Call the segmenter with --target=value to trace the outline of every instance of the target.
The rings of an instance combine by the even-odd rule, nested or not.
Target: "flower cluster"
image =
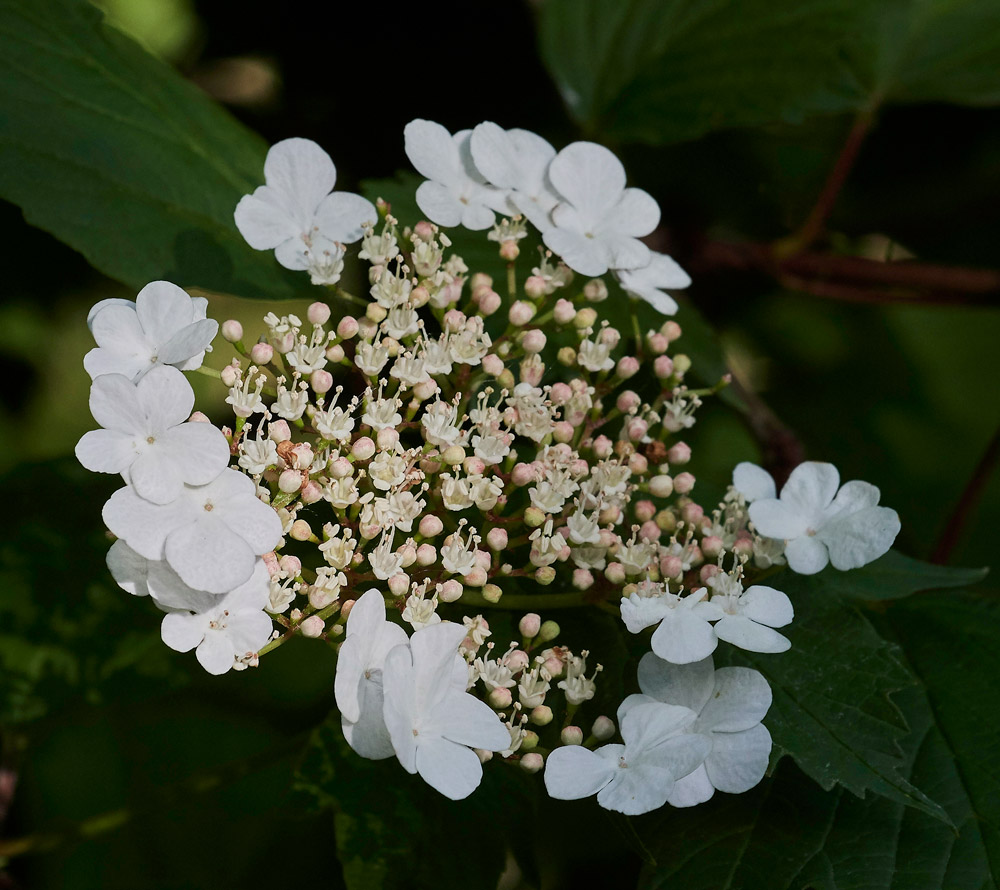
[[[617,288],[669,315],[678,307],[666,291],[690,284],[671,257],[651,252],[640,240],[658,224],[659,208],[647,193],[626,186],[623,167],[606,148],[585,142],[557,151],[537,135],[485,123],[452,136],[438,124],[415,120],[405,130],[406,154],[425,177],[416,199],[427,219],[404,227],[385,202],[334,191],[335,167],[325,152],[309,140],[286,139],[268,152],[264,185],[238,203],[234,221],[250,245],[334,292],[340,311],[320,299],[304,315],[270,312],[252,341],[234,319],[220,326],[236,355],[216,373],[200,366],[219,326],[206,317],[204,302],[165,282],[152,283],[133,302],[113,300],[96,305],[89,321],[99,347],[87,355],[93,415],[103,429],[85,434],[76,453],[89,470],[121,474],[126,484],[105,505],[104,520],[116,538],[107,560],[121,588],[150,598],[163,611],[162,640],[216,673],[245,668],[294,636],[322,639],[339,650],[335,689],[345,737],[359,756],[397,761],[451,799],[464,798],[479,786],[484,762],[497,759],[543,775],[552,797],[597,796],[599,804],[628,813],[700,803],[715,791],[746,791],[762,778],[772,744],[762,723],[771,692],[760,672],[713,666],[719,642],[763,654],[786,651],[794,608],[784,592],[757,582],[775,565],[803,572],[860,566],[887,551],[900,526],[873,486],[840,480],[830,464],[803,463],[780,492],[762,469],[741,463],[723,503],[707,509],[695,501],[690,448],[682,439],[703,401],[727,383],[696,390],[686,381],[692,362],[676,348],[683,330],[672,318],[645,333],[620,331],[596,308]],[[649,635],[635,694],[622,701],[615,721],[597,713],[587,734],[575,719],[593,705],[605,654],[561,646],[559,625],[538,613],[574,606],[619,611],[627,632]],[[505,281],[469,268],[442,227],[462,225],[496,243]],[[234,419],[220,428],[198,412],[184,370],[218,376]],[[351,243],[366,270],[367,299],[345,294],[339,283]],[[506,609],[525,613],[506,639],[482,614]],[[545,242],[534,263],[520,257],[531,226]]]

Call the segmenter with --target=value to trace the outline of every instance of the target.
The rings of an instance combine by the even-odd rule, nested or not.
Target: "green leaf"
[[[116,30],[105,25],[98,10],[82,0],[41,0],[31,3],[2,1],[0,10],[0,196],[21,206],[27,220],[80,251],[96,269],[136,290],[151,280],[167,279],[184,286],[257,297],[288,298],[308,290],[308,278],[282,270],[270,252],[255,252],[243,241],[234,224],[233,211],[240,197],[263,182],[264,143],[197,89]]]
[[[919,561],[891,549],[885,556],[859,569],[841,573],[832,569],[820,573],[808,582],[811,596],[836,595],[863,601],[875,601],[900,599],[921,591],[971,586],[983,580],[988,574],[988,568],[952,568]]]
[[[379,761],[364,760],[349,749],[341,731],[339,714],[334,713],[313,735],[296,777],[296,791],[309,806],[334,809],[338,851],[348,888],[362,890],[387,888],[430,887],[494,890],[506,863],[506,845],[518,856],[528,856],[518,835],[533,822],[532,780],[513,764],[494,763],[485,767],[483,783],[471,797],[454,803],[427,786],[420,777],[406,774],[395,758]],[[527,873],[536,870],[526,858],[524,869]]]
[[[740,796],[719,795],[704,806],[688,810],[666,810],[635,820],[635,826],[657,863],[644,869],[640,888],[682,887],[688,890],[883,890],[986,890],[996,888],[1000,867],[1000,788],[995,778],[1000,767],[1000,729],[994,716],[1000,711],[1000,690],[994,680],[998,666],[995,641],[1000,635],[1000,603],[959,593],[944,611],[931,597],[912,600],[892,608],[890,620],[922,685],[895,696],[912,730],[902,741],[902,773],[913,785],[927,788],[944,807],[954,828],[902,803],[872,795],[862,800],[839,788],[825,793],[786,761],[755,790]],[[925,632],[932,621],[937,633]]]
[[[733,662],[748,664],[763,673],[772,686],[774,700],[765,722],[773,736],[777,754],[789,754],[804,771],[827,790],[838,784],[862,798],[868,791],[947,819],[943,810],[899,773],[904,764],[899,742],[908,733],[907,723],[889,694],[914,686],[916,681],[901,660],[899,650],[880,636],[860,608],[821,588],[818,576],[800,576],[785,571],[772,583],[790,596],[797,612],[793,624],[786,629],[792,649],[779,655],[733,652]]]

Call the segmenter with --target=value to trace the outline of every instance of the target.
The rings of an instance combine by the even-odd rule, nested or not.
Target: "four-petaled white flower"
[[[412,164],[427,180],[418,187],[416,194],[417,205],[430,221],[448,227],[461,225],[470,230],[484,230],[495,223],[495,210],[506,210],[506,194],[488,185],[473,163],[470,148],[471,130],[463,130],[453,135],[441,125],[430,121],[416,119],[407,124],[404,130],[405,151]]]
[[[264,172],[266,184],[240,200],[235,211],[235,224],[250,246],[258,250],[273,250],[280,265],[293,270],[310,270],[316,283],[329,283],[338,279],[343,257],[342,244],[352,243],[363,237],[365,224],[377,222],[377,213],[370,201],[353,193],[332,191],[336,181],[336,168],[330,156],[317,144],[308,139],[292,138],[277,143],[270,148],[265,161]]]
[[[194,406],[194,392],[182,373],[170,366],[155,366],[135,384],[125,375],[104,374],[94,381],[90,395],[90,410],[103,429],[86,432],[77,444],[75,452],[82,465],[93,472],[123,473],[141,498],[160,504],[167,503],[180,495],[184,484],[202,485],[212,481],[228,464],[230,455],[229,444],[220,430],[209,423],[186,422]]]
[[[199,662],[210,674],[225,674],[238,658],[256,652],[267,643],[272,632],[272,620],[264,611],[269,596],[269,576],[263,562],[258,560],[249,579],[231,591],[221,596],[190,589],[181,584],[169,589],[151,590],[159,604],[171,610],[161,621],[161,635],[164,643],[178,652],[186,652],[197,646],[196,655]]]
[[[511,212],[523,214],[542,233],[552,226],[549,213],[559,200],[547,181],[547,169],[556,152],[554,148],[543,138],[532,132],[520,129],[505,130],[492,122],[483,122],[472,131],[470,146],[472,159],[477,169],[490,184],[504,190],[511,205]]]
[[[637,592],[621,599],[621,616],[629,631],[635,633],[659,623],[651,638],[652,649],[661,657],[674,663],[687,663],[701,660],[713,653],[718,644],[718,638],[711,622],[720,619],[723,614],[719,606],[706,601],[708,589],[702,588],[684,596],[668,592],[653,596],[640,596]]]
[[[464,626],[446,621],[414,632],[408,646],[397,646],[386,657],[383,670],[384,717],[395,752],[402,766],[412,774],[417,773],[436,790],[452,800],[464,799],[477,788],[482,778],[482,764],[472,748],[503,752],[510,744],[510,735],[504,724],[488,705],[466,692],[468,670],[465,661],[457,653],[466,633]]]
[[[103,300],[92,308],[87,321],[98,345],[84,356],[84,367],[93,379],[106,374],[121,374],[134,380],[158,364],[172,365],[182,370],[194,370],[201,366],[204,356],[218,330],[218,322],[206,318],[207,301],[203,298],[192,298],[183,290],[167,281],[155,281],[146,285],[138,294],[135,302],[118,299]]]
[[[638,815],[662,807],[678,781],[690,774],[702,764],[711,751],[713,743],[707,735],[690,732],[697,716],[691,708],[651,701],[630,704],[627,699],[618,713],[624,744],[609,744],[592,751],[582,746],[560,746],[549,755],[544,774],[545,785],[550,796],[559,799],[577,799],[597,794],[597,801],[602,807],[629,815]]]
[[[753,585],[744,592],[740,578],[723,572],[708,580],[713,592],[710,603],[721,610],[721,618],[713,625],[717,637],[747,651],[774,653],[786,651],[790,648],[790,641],[773,628],[789,625],[794,617],[793,607],[786,594],[768,586]]]
[[[645,191],[635,188],[627,188],[624,167],[611,151],[595,143],[575,142],[558,153],[549,166],[549,181],[563,200],[551,212],[553,227],[544,233],[545,244],[575,271],[588,276],[601,276],[611,269],[636,269],[650,265],[650,250],[638,239],[651,233],[659,222],[660,212],[656,201]]]
[[[670,256],[651,251],[651,262],[644,267],[617,271],[616,275],[622,288],[632,296],[643,299],[661,314],[672,315],[678,311],[678,303],[665,291],[687,288],[691,283],[690,277]]]
[[[688,707],[698,715],[690,731],[709,736],[712,743],[711,750],[702,765],[676,782],[667,797],[667,802],[676,807],[687,807],[706,801],[718,790],[730,793],[742,793],[757,785],[767,770],[772,743],[768,730],[761,723],[772,701],[771,689],[759,671],[742,667],[726,667],[715,671],[712,658],[685,665],[671,664],[648,652],[639,663],[638,680],[643,695],[630,696],[623,705],[623,709],[652,700]]]
[[[381,592],[373,587],[355,601],[348,616],[345,639],[339,650],[335,682],[335,693],[346,740],[357,753],[369,759],[380,759],[393,756],[394,750],[383,718],[383,698],[382,671],[386,656],[394,647],[407,644],[408,638],[403,627],[386,620],[385,602]]]
[[[814,574],[830,563],[838,570],[858,568],[884,555],[892,545],[900,529],[900,520],[895,510],[877,505],[881,494],[876,486],[855,479],[840,486],[839,472],[831,463],[805,462],[794,468],[778,497],[758,497],[750,504],[749,515],[758,533],[765,537],[785,540],[785,554],[789,567],[801,574]]]
[[[256,558],[274,549],[282,537],[282,524],[275,511],[256,498],[256,487],[252,480],[238,471],[225,469],[214,481],[202,486],[185,485],[181,494],[169,504],[155,504],[142,498],[130,486],[117,490],[105,505],[103,515],[107,527],[139,554],[151,560],[165,559],[183,580],[194,589],[218,593],[228,592],[248,580],[254,569]]]

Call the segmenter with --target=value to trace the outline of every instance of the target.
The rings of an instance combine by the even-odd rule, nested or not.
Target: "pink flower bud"
[[[291,440],[291,433],[287,421],[280,419],[268,423],[268,437],[277,444]]]
[[[301,519],[297,519],[292,525],[289,535],[295,540],[302,541],[308,541],[312,536],[312,531],[308,521]]]
[[[358,320],[351,316],[345,316],[338,322],[337,329],[337,335],[342,340],[349,340],[358,334],[359,328]]]
[[[332,388],[333,384],[333,377],[331,373],[325,370],[320,369],[313,372],[310,377],[310,385],[313,391],[318,394],[324,394]]]
[[[636,502],[634,506],[634,512],[636,517],[641,523],[651,519],[655,516],[657,508],[653,502],[647,499],[643,499]]]
[[[508,240],[501,243],[499,252],[501,258],[509,262],[511,262],[519,257],[519,248],[516,240]]]
[[[710,564],[703,565],[699,571],[699,577],[702,583],[706,583],[713,577],[720,573],[721,570],[717,564],[710,563]]]
[[[326,304],[321,302],[314,302],[307,308],[307,318],[309,322],[315,325],[324,325],[329,319],[331,315],[330,307]]]
[[[348,600],[342,603],[340,611],[341,615],[346,619],[349,615],[351,610],[355,604],[355,600]]]
[[[437,559],[437,549],[431,544],[426,542],[419,545],[417,549],[417,564],[423,567],[433,565]]]
[[[516,649],[507,654],[502,660],[504,665],[515,674],[524,669],[529,665],[530,659],[528,655],[524,650]]]
[[[390,591],[394,596],[399,597],[407,593],[409,586],[409,576],[404,573],[397,573],[388,579],[388,586]]]
[[[502,300],[498,293],[488,289],[480,298],[479,303],[480,313],[484,316],[490,316],[494,314],[501,308]]]
[[[530,752],[523,755],[519,763],[521,769],[530,774],[534,774],[540,771],[544,765],[544,760],[541,754],[534,752]]]
[[[430,243],[434,238],[435,230],[431,223],[422,220],[415,225],[413,230],[413,234],[417,239],[426,243]]]
[[[691,502],[684,504],[681,508],[681,518],[687,523],[691,525],[696,525],[700,523],[704,516],[704,509],[698,504]]]
[[[301,501],[306,504],[311,504],[316,503],[323,499],[323,491],[320,485],[315,480],[310,480],[305,484],[301,490],[300,497]]]
[[[508,316],[510,323],[516,327],[521,327],[529,323],[536,313],[536,310],[533,304],[523,301],[515,301],[511,306],[508,312]]]
[[[628,422],[626,429],[628,437],[631,441],[636,442],[640,441],[648,434],[648,425],[646,421],[640,418],[634,418]]]
[[[601,329],[598,335],[598,341],[604,345],[608,346],[613,349],[617,346],[621,338],[621,334],[616,328],[608,326]]]
[[[658,379],[666,379],[672,376],[674,369],[673,361],[669,356],[663,355],[659,355],[655,360],[653,365],[654,373]]]
[[[673,555],[668,555],[660,559],[660,570],[663,577],[670,579],[679,579],[683,573],[683,563],[680,557]]]
[[[732,549],[737,556],[752,556],[753,552],[753,541],[749,538],[741,538],[734,542]]]
[[[575,427],[566,421],[559,421],[553,425],[553,437],[557,443],[567,443],[573,440],[575,433]]]
[[[373,340],[378,332],[378,324],[367,317],[363,317],[357,320],[358,328],[358,334],[362,339],[369,340]]]
[[[454,333],[458,333],[464,329],[466,320],[466,316],[460,311],[456,309],[452,309],[445,313],[443,320],[445,329]]]
[[[575,589],[583,591],[589,589],[595,583],[595,579],[592,573],[588,569],[576,568],[573,573],[572,584]]]
[[[511,706],[512,702],[512,696],[509,688],[501,687],[496,687],[490,691],[487,697],[487,701],[490,706],[496,710],[502,710]]]
[[[429,514],[422,517],[418,527],[419,532],[423,537],[432,538],[438,535],[442,532],[444,526],[442,521],[437,515]]]
[[[711,535],[703,538],[700,546],[705,557],[712,560],[716,559],[723,551],[724,547],[724,542],[719,536]]]
[[[377,443],[380,450],[392,450],[399,441],[399,433],[394,427],[384,427],[378,431],[376,435]]]
[[[598,741],[606,741],[614,736],[616,731],[615,723],[611,719],[603,715],[596,718],[592,726],[591,733]]]
[[[652,477],[649,481],[650,493],[657,497],[664,498],[668,497],[674,492],[674,480],[668,475],[661,474]]]
[[[661,331],[671,342],[677,339],[683,334],[680,325],[675,321],[669,320],[661,327]]]
[[[482,362],[482,367],[485,373],[491,376],[496,377],[503,373],[505,367],[504,363],[500,357],[491,353],[483,357]]]
[[[637,358],[630,356],[624,356],[617,362],[616,373],[622,379],[628,379],[634,376],[640,369],[640,363]]]
[[[674,477],[674,490],[681,494],[687,494],[695,487],[695,478],[690,472],[682,472]]]
[[[311,615],[302,622],[299,628],[303,636],[310,638],[317,638],[323,633],[325,626],[323,619],[316,615]]]
[[[535,725],[544,726],[552,722],[554,716],[551,708],[545,705],[538,705],[532,709],[529,715],[529,721]]]
[[[502,528],[491,528],[486,536],[486,540],[490,549],[497,552],[504,550],[507,546],[508,542],[508,534],[506,530]]]
[[[330,362],[337,363],[341,362],[344,358],[345,355],[343,347],[339,344],[333,344],[328,347],[325,353],[326,357]]]
[[[541,617],[536,613],[526,613],[520,620],[518,626],[519,631],[524,638],[531,639],[538,635],[541,625]]]
[[[409,299],[410,305],[414,308],[419,308],[427,304],[430,298],[430,294],[426,287],[419,285],[411,290]]]
[[[262,559],[269,574],[269,576],[273,578],[281,569],[279,559],[274,551],[263,554]]]
[[[416,547],[410,543],[406,543],[397,548],[396,552],[402,556],[402,567],[408,567],[412,565],[416,562]]]
[[[250,352],[250,356],[253,362],[258,365],[266,365],[273,359],[274,351],[273,347],[268,343],[259,343],[254,344],[251,348]]]
[[[522,347],[529,353],[537,353],[543,350],[547,341],[546,335],[540,329],[533,329],[524,333],[521,342]]]
[[[626,575],[623,567],[620,563],[612,562],[605,568],[605,576],[610,583],[618,585],[625,583]]]
[[[553,317],[557,324],[564,325],[571,323],[575,318],[576,314],[576,310],[573,304],[568,300],[560,298],[556,303],[553,310]]]
[[[352,455],[358,460],[364,461],[369,459],[375,454],[376,448],[374,441],[366,436],[362,436],[352,444]]]
[[[535,471],[531,464],[519,463],[514,466],[511,475],[511,482],[516,486],[522,486],[527,485],[535,480]]]
[[[639,535],[640,539],[644,539],[654,543],[659,540],[662,534],[661,530],[653,520],[649,520],[641,524]]]
[[[550,392],[550,399],[554,405],[564,405],[572,396],[572,390],[566,383],[558,382],[552,385]]]
[[[482,550],[480,549],[475,551],[474,558],[477,565],[487,571],[491,568],[492,562],[492,554],[487,550]]]
[[[278,482],[278,486],[281,491],[287,494],[298,492],[302,486],[302,473],[298,470],[289,468],[285,470],[279,475]]]
[[[683,465],[690,461],[691,455],[691,448],[685,442],[677,442],[667,451],[667,459],[669,463]]]
[[[638,408],[641,403],[641,399],[638,394],[631,390],[624,390],[618,396],[616,402],[616,406],[619,411],[626,414],[633,410]]]
[[[442,584],[438,595],[441,602],[449,603],[457,601],[463,595],[464,589],[461,583],[455,579],[449,579]]]
[[[633,474],[640,475],[644,475],[648,469],[648,459],[637,451],[629,456],[628,463],[629,468]]]
[[[611,439],[602,434],[595,439],[592,446],[595,456],[599,459],[606,459],[613,453],[613,443]]]
[[[668,349],[669,341],[663,334],[657,333],[653,333],[647,337],[647,344],[651,352],[655,355],[662,355]]]
[[[234,386],[240,378],[239,369],[234,365],[227,365],[221,370],[220,375],[221,382],[228,387]]]
[[[283,555],[279,561],[279,566],[281,570],[288,574],[288,576],[293,578],[298,576],[301,572],[301,561],[298,557],[291,555]]]
[[[527,296],[532,299],[539,299],[545,296],[547,286],[545,280],[539,276],[532,275],[525,280],[524,287],[524,291]]]
[[[221,332],[224,339],[231,343],[235,343],[243,338],[243,326],[238,320],[230,319],[223,322],[221,326]]]
[[[480,566],[474,566],[463,578],[465,585],[473,587],[481,587],[485,585],[488,579],[488,573]]]
[[[563,727],[560,734],[560,739],[563,745],[571,746],[578,745],[582,745],[584,739],[584,735],[581,728],[573,725]]]
[[[330,463],[328,467],[331,476],[336,479],[345,478],[353,474],[353,466],[348,458],[341,456]]]
[[[585,298],[592,302],[600,302],[608,298],[608,287],[602,279],[592,279],[585,284],[583,291]]]
[[[485,462],[480,458],[476,456],[469,456],[463,461],[463,465],[466,472],[471,475],[480,475],[484,473],[486,468]]]

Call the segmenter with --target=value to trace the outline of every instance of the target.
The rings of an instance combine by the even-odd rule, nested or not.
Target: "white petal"
[[[245,541],[254,555],[262,555],[274,549],[282,538],[282,527],[281,522],[274,510],[253,496],[242,495],[227,500],[220,517],[232,531]],[[248,482],[248,477],[236,473]]]
[[[617,709],[617,717],[619,724],[624,720],[626,715],[631,709],[640,705],[655,703],[659,700],[646,694],[634,693],[625,697]]]
[[[797,507],[778,499],[765,498],[752,502],[749,507],[749,516],[757,531],[761,536],[783,540],[793,539],[804,535],[809,527],[809,516],[801,512]]]
[[[594,241],[600,244],[607,254],[607,264],[610,269],[627,269],[649,264],[651,252],[647,246],[635,238],[623,235],[606,233],[596,236]]]
[[[277,143],[270,148],[265,161],[264,172],[267,185],[280,194],[291,215],[300,226],[299,231],[306,231],[317,207],[334,186],[336,179],[335,167],[329,155],[320,146],[308,139],[290,138]]]
[[[97,347],[85,353],[83,365],[92,380],[109,374],[121,374],[131,380],[150,366],[151,349],[147,349],[145,353],[141,355],[137,353],[124,354],[117,352],[110,348]]]
[[[840,571],[858,568],[871,562],[888,552],[900,530],[900,521],[896,511],[885,507],[869,507],[853,514],[837,519],[823,527],[817,536],[828,547],[831,564]]]
[[[750,462],[740,462],[733,471],[732,484],[748,503],[758,500],[767,499],[776,499],[776,487],[773,477],[764,469]]]
[[[788,639],[771,628],[758,624],[742,616],[727,616],[715,625],[715,631],[719,639],[726,641],[748,651],[771,653],[787,651],[791,645]]]
[[[134,312],[135,308],[134,301],[117,298],[107,298],[97,302],[90,310],[88,314],[87,321],[88,329],[93,330],[93,320],[100,311],[107,306],[112,305],[122,306],[130,309]]]
[[[599,231],[607,233],[611,232],[636,238],[643,237],[654,231],[660,221],[660,208],[655,199],[641,188],[627,188],[616,203],[601,220]],[[638,268],[626,266],[622,268]]]
[[[617,769],[610,783],[597,794],[597,801],[602,807],[628,815],[640,815],[657,809],[663,806],[675,780],[671,772],[654,766],[642,766]]]
[[[229,617],[226,630],[231,645],[236,654],[241,655],[258,652],[270,639],[274,628],[271,618],[261,609],[260,611],[241,611]]]
[[[113,543],[106,556],[106,562],[109,570],[118,586],[131,594],[139,596],[147,596],[149,592],[147,585],[149,561],[130,548],[123,540],[119,539]]]
[[[383,699],[381,682],[373,679],[362,679],[358,689],[359,717],[354,723],[343,717],[342,724],[345,738],[354,751],[364,758],[374,760],[385,759],[394,755],[394,749],[383,716]]]
[[[480,784],[482,777],[482,766],[478,757],[471,749],[441,738],[421,737],[417,745],[415,764],[418,774],[433,788],[451,800],[460,800],[469,796]]]
[[[223,598],[219,595],[197,590],[187,585],[165,561],[150,561],[148,569],[148,585],[149,593],[159,606],[166,609],[188,611],[204,616],[213,611],[221,604]]]
[[[625,188],[625,171],[617,157],[605,147],[590,142],[576,142],[567,146],[558,153],[549,166],[549,178],[556,191],[576,207],[588,224],[596,224],[619,200]]]
[[[620,609],[623,622],[631,633],[638,633],[644,629],[658,623],[673,611],[671,599],[665,596],[659,597],[641,597],[636,594],[632,594],[628,597],[622,597]]]
[[[470,145],[472,159],[478,171],[489,183],[502,188],[515,188],[519,180],[519,170],[517,160],[517,151],[512,140],[503,128],[492,122],[483,122],[472,130]]]
[[[305,241],[297,235],[277,245],[274,250],[276,259],[281,266],[292,271],[304,271],[310,266],[309,248]]]
[[[715,789],[709,778],[704,763],[690,774],[676,781],[667,797],[667,802],[675,807],[682,808],[690,807],[708,801],[714,794]]]
[[[797,573],[807,575],[816,573],[825,568],[829,560],[827,545],[817,536],[804,535],[787,542],[785,549],[785,556],[789,567]]]
[[[645,694],[665,703],[684,706],[699,714],[714,691],[714,667],[712,657],[685,664],[673,664],[658,657],[655,653],[649,652],[644,655],[638,666],[638,681],[640,688]]]
[[[462,178],[462,166],[458,147],[449,131],[438,123],[417,119],[407,124],[404,130],[404,150],[415,169],[430,180],[448,185]],[[427,213],[420,201],[418,196],[418,204],[423,212]],[[457,223],[439,223],[443,225],[456,225]]]
[[[135,444],[135,439],[119,432],[103,429],[86,432],[75,447],[75,454],[81,465],[92,472],[111,473],[121,473],[127,470],[140,453]]]
[[[384,721],[397,757],[401,765],[411,774],[416,772],[416,738],[413,734],[415,719],[415,693],[414,672],[411,651],[409,645],[399,645],[387,655],[383,668],[382,678],[384,702],[383,707]]]
[[[182,372],[172,367],[162,365],[150,369],[135,386],[136,397],[145,416],[153,420],[153,430],[164,430],[178,425],[186,421],[191,414],[195,403],[194,391]]]
[[[205,485],[217,478],[228,465],[230,457],[230,450],[228,442],[220,430],[209,423],[199,422],[189,422],[180,425],[160,435],[154,446],[161,445],[168,450],[173,459],[181,467],[183,481],[190,485]]]
[[[109,530],[118,537],[124,539],[133,550],[150,560],[159,560],[163,558],[164,545],[168,534],[176,528],[189,520],[189,515],[181,503],[158,506],[142,499],[131,488],[125,487],[116,491],[104,506],[102,516]]]
[[[331,241],[349,244],[359,240],[364,234],[364,224],[375,225],[379,218],[375,207],[371,202],[359,195],[345,192],[335,192],[326,197],[316,211],[315,222],[323,235]]]
[[[239,200],[234,213],[234,221],[242,236],[251,247],[257,250],[265,250],[274,249],[284,242],[299,236],[303,230],[298,222],[279,200],[267,199],[273,190],[265,186],[257,189],[253,195],[245,195]]]
[[[334,687],[336,703],[345,721],[353,723],[360,719],[360,708],[361,686],[364,681],[365,666],[364,661],[364,640],[358,636],[352,637],[348,636],[342,643],[338,653]]]
[[[510,746],[510,734],[493,709],[467,692],[447,696],[439,707],[434,710],[432,724],[428,725],[428,729],[445,738],[459,744],[491,751],[501,751]]]
[[[754,585],[746,590],[738,601],[740,614],[744,615],[753,621],[775,628],[790,624],[794,617],[794,611],[791,603],[787,595],[773,588],[761,585]]]
[[[89,405],[93,417],[101,427],[128,435],[148,434],[147,415],[141,401],[136,387],[128,376],[116,373],[101,376],[94,380],[90,390]]]
[[[205,351],[215,337],[218,331],[218,322],[212,319],[203,319],[187,325],[179,330],[165,343],[160,346],[157,353],[160,362],[164,364],[179,364],[188,362],[188,360]]]
[[[713,748],[705,763],[708,778],[718,790],[730,793],[742,793],[756,786],[762,779],[767,769],[772,743],[768,730],[762,724],[742,732],[713,734]]]
[[[581,746],[563,746],[555,749],[548,756],[545,766],[544,781],[547,792],[553,798],[563,800],[572,800],[584,798],[595,794],[605,787],[615,775],[616,767],[612,759],[600,756],[594,752]],[[626,751],[622,745],[605,746],[614,749],[615,759]]]
[[[205,634],[204,638],[196,651],[196,658],[207,672],[214,675],[220,675],[226,673],[232,668],[235,658],[233,645],[225,631],[209,629]]]
[[[179,330],[194,321],[190,295],[177,286],[167,281],[155,281],[146,285],[139,293],[136,299],[136,313],[146,338],[154,343],[163,343]]]
[[[852,480],[843,485],[824,514],[824,519],[828,521],[857,512],[863,509],[878,505],[880,497],[880,490],[875,486],[869,483],[857,480]]]
[[[656,290],[648,290],[639,296],[650,304],[656,311],[664,315],[673,315],[678,312],[679,306],[673,298],[663,292]]]
[[[780,494],[780,499],[801,515],[807,516],[816,515],[827,508],[833,500],[839,486],[839,473],[832,464],[812,461],[808,461],[800,464],[792,471]],[[773,537],[792,537],[789,535],[767,535]]]
[[[713,749],[712,738],[706,734],[689,732],[676,735],[642,752],[637,762],[642,768],[653,767],[666,771],[676,780],[688,775],[702,765]]]
[[[430,221],[446,227],[453,227],[461,224],[465,207],[449,188],[435,181],[426,181],[419,186],[416,192],[416,201],[420,210]]]
[[[128,469],[128,480],[140,497],[155,504],[169,504],[183,493],[184,483],[179,462],[174,459],[168,449],[154,443],[137,456]]]
[[[710,656],[717,646],[717,635],[711,624],[687,610],[674,609],[671,615],[666,616],[651,638],[651,647],[658,656],[672,663],[683,664],[700,661]]]
[[[760,723],[772,703],[771,689],[764,677],[757,670],[741,667],[725,667],[715,672],[713,693],[698,718],[694,728],[704,733],[710,731],[729,733],[745,731]]]
[[[620,729],[630,759],[636,757],[661,745],[667,740],[690,727],[695,721],[697,716],[691,708],[654,701],[633,707],[623,716]]]
[[[593,277],[601,276],[608,271],[608,266],[606,253],[596,239],[588,238],[582,234],[557,226],[545,232],[543,238],[545,245],[557,255],[572,269],[582,275]]]
[[[164,643],[173,650],[180,652],[187,652],[200,644],[204,638],[207,629],[208,619],[198,615],[193,616],[180,613],[168,613],[161,621],[161,636]]]
[[[241,585],[251,577],[255,564],[255,554],[243,539],[220,521],[209,518],[198,519],[172,531],[166,538],[164,557],[185,583],[196,589],[216,593],[225,593]]]
[[[486,197],[482,195],[478,201],[472,199],[464,206],[461,222],[462,226],[472,231],[479,231],[489,228],[495,223],[496,217],[494,211],[481,202]],[[500,200],[505,202],[506,198],[501,195]]]

